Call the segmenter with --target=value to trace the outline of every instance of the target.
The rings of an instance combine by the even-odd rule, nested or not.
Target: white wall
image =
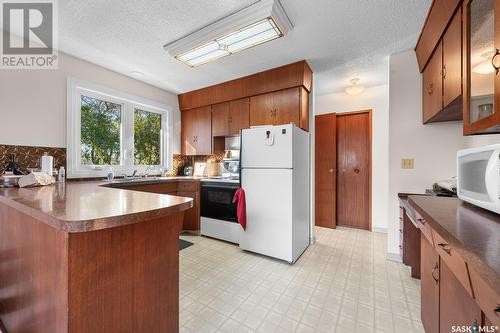
[[[57,147],[66,147],[66,81],[68,76],[95,83],[99,85],[158,102],[170,106],[174,115],[174,132],[173,153],[180,153],[180,115],[177,96],[171,93],[101,67],[59,52],[59,70],[0,70],[0,123],[2,124],[0,132],[0,144]]]
[[[338,113],[368,109],[372,109],[372,218],[372,231],[386,232],[387,227],[388,177],[389,144],[388,140],[389,124],[388,85],[367,88],[362,94],[355,96],[350,96],[343,92],[316,96],[314,111],[316,115],[335,112]]]

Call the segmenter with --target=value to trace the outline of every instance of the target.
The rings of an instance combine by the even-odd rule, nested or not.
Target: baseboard
[[[388,229],[384,227],[372,227],[372,232],[383,233],[387,234],[388,233]]]
[[[392,261],[401,263],[402,261],[402,259],[399,253],[394,253],[388,252],[386,256],[386,259]]]

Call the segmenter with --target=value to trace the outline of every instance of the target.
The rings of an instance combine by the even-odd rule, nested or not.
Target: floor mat
[[[184,239],[179,239],[179,250],[182,250],[193,245],[194,243],[188,241],[182,240]]]

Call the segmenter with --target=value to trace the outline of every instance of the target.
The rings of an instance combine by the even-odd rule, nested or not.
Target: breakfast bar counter
[[[179,318],[178,298],[179,274],[178,238],[182,227],[184,211],[192,207],[194,201],[190,198],[107,187],[105,182],[67,182],[44,187],[28,188],[0,188],[0,319],[9,333],[26,332],[178,332]]]

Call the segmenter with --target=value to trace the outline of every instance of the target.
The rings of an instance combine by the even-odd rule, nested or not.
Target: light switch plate
[[[414,159],[412,158],[405,158],[401,159],[401,169],[414,169]]]

